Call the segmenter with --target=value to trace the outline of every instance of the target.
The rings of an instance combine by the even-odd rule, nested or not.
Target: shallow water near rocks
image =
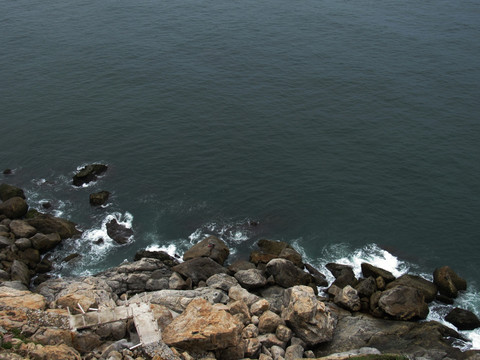
[[[35,2],[22,0],[1,2],[0,9],[2,48],[0,55],[0,122],[2,145],[0,168],[13,168],[13,173],[0,180],[25,188],[31,206],[41,209],[46,200],[53,205],[49,212],[72,219],[85,231],[82,238],[66,242],[56,257],[79,251],[83,257],[56,269],[63,276],[93,273],[131,259],[137,250],[152,245],[179,254],[207,234],[219,235],[232,249],[231,259],[246,256],[261,237],[291,242],[312,263],[320,269],[330,260],[358,265],[362,258],[401,273],[407,270],[430,277],[437,266],[449,265],[468,281],[469,289],[457,302],[480,316],[480,271],[478,267],[480,223],[480,131],[478,95],[480,91],[479,3],[475,1],[337,1],[255,1],[229,2],[213,0],[180,2],[128,1]],[[77,167],[93,162],[107,163],[109,171],[95,183],[78,189],[70,184]],[[119,246],[106,236],[105,224],[113,216],[136,231],[128,245]],[[112,192],[108,205],[98,208],[89,207],[88,193],[102,190]],[[479,334],[469,333],[478,345]]]

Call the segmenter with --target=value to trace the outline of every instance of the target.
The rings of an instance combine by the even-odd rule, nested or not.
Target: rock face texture
[[[163,333],[163,341],[168,345],[192,351],[200,351],[216,350],[239,346],[241,339],[242,324],[226,311],[216,309],[204,299],[193,299],[183,313],[173,320],[166,328]]]
[[[193,247],[186,251],[183,257],[184,261],[202,257],[207,257],[213,260],[219,264],[223,265],[228,256],[230,252],[228,248],[225,243],[221,240],[214,236],[210,236],[195,244]]]
[[[399,320],[421,319],[425,319],[429,312],[428,305],[425,303],[423,294],[419,291],[417,289],[403,286],[397,286],[383,292],[378,302],[381,309],[391,316]]]

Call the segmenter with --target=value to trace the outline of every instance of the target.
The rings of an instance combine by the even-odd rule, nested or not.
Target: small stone
[[[256,315],[259,316],[269,309],[270,307],[270,303],[265,299],[260,299],[260,300],[252,304],[250,308],[250,312],[252,315]]]
[[[279,324],[277,328],[275,333],[278,339],[279,339],[288,343],[292,337],[293,333],[291,329],[286,326],[282,324]]]

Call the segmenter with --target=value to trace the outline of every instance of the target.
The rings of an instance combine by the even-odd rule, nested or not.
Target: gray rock
[[[399,320],[422,319],[426,318],[429,312],[428,305],[425,303],[423,294],[416,289],[403,286],[397,286],[397,287],[384,291],[381,296],[378,302],[379,307],[387,314]]]
[[[239,282],[241,286],[249,290],[258,288],[263,287],[267,284],[267,280],[261,271],[256,269],[250,269],[248,270],[242,270],[235,273],[235,279]]]
[[[107,233],[109,237],[119,244],[126,244],[133,237],[134,233],[132,229],[125,226],[125,225],[118,223],[117,219],[111,219],[106,225]]]
[[[26,238],[20,238],[15,241],[15,246],[20,250],[25,250],[32,247],[32,243],[30,239]]]
[[[229,298],[230,298],[237,301],[239,300],[243,301],[246,305],[250,307],[251,305],[261,299],[260,298],[260,297],[249,292],[245,289],[240,286],[232,286],[229,290],[228,294]]]
[[[27,265],[20,261],[16,260],[14,260],[10,269],[12,282],[13,281],[19,281],[23,284],[28,287],[30,283],[30,279],[31,279],[29,270]]]
[[[315,281],[316,286],[323,287],[324,287],[328,286],[328,282],[325,276],[326,275],[324,275],[312,266],[309,264],[305,264],[305,267],[310,274],[312,275]]]
[[[303,358],[304,349],[302,346],[298,345],[291,345],[286,349],[285,354],[285,360],[294,360]]]
[[[270,351],[274,360],[278,360],[282,358],[284,358],[285,352],[285,351],[282,347],[275,345],[273,345],[270,349]]]
[[[228,248],[225,243],[221,240],[214,236],[209,236],[196,244],[184,253],[183,259],[186,261],[202,257],[207,257],[213,260],[219,264],[223,265],[228,256],[230,252]]]
[[[215,274],[208,278],[206,281],[207,286],[213,288],[220,289],[226,292],[228,292],[231,287],[236,285],[237,287],[238,283],[237,279],[224,273],[219,273],[221,274]]]
[[[0,236],[0,249],[2,249],[10,246],[14,244],[14,240],[10,238],[4,236]]]
[[[358,284],[355,287],[360,297],[365,297],[370,298],[370,297],[377,289],[375,278],[371,277],[367,277],[369,278],[359,280]]]
[[[10,224],[10,228],[17,238],[28,238],[34,235],[37,231],[34,227],[30,225],[26,222],[22,220],[12,220]]]
[[[61,242],[61,238],[58,233],[51,233],[46,235],[42,233],[36,233],[35,235],[30,238],[31,244],[32,242],[32,247],[40,251],[41,252],[45,252],[52,249]]]
[[[183,279],[181,275],[176,272],[173,272],[169,279],[169,289],[176,290],[185,290],[189,288],[186,281]]]
[[[220,265],[216,262],[208,257],[199,257],[184,262],[180,264],[173,267],[172,270],[178,272],[183,276],[187,278],[191,278],[194,284],[198,284],[201,280],[206,281],[210,277],[216,274],[221,273],[226,273],[227,271],[224,267]]]
[[[268,262],[266,268],[266,272],[274,277],[275,283],[283,287],[287,288],[298,285],[307,285],[312,283],[312,279],[310,275],[306,273],[296,266],[289,260],[277,258],[272,260]]]
[[[256,268],[254,264],[248,261],[244,260],[238,260],[229,265],[228,268],[229,272],[233,273],[233,274],[241,270],[255,269]]]

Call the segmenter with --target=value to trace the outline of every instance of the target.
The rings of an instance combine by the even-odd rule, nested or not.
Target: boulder
[[[455,273],[449,266],[445,266],[440,268],[435,269],[433,274],[434,278],[434,284],[437,285],[439,291],[441,295],[447,296],[451,298],[456,298],[458,295],[458,291],[466,290],[467,286],[466,281]]]
[[[357,280],[351,266],[347,265],[332,263],[327,263],[326,267],[332,274],[336,279],[333,284],[341,288],[345,287],[345,286],[349,285],[353,287],[357,285]]]
[[[307,270],[312,276],[315,282],[316,286],[323,287],[324,287],[328,286],[328,282],[325,276],[319,271],[309,264],[305,264],[305,267]]]
[[[251,320],[251,317],[248,306],[241,300],[236,300],[236,301],[228,303],[226,310],[232,315],[233,315],[240,321],[244,324],[248,324]]]
[[[278,256],[279,258],[283,258],[288,260],[295,264],[298,267],[303,269],[304,265],[303,261],[302,260],[302,255],[299,253],[294,249],[289,246],[285,247]]]
[[[11,231],[14,233],[17,238],[28,238],[34,235],[37,231],[34,227],[30,225],[26,222],[22,220],[12,220],[9,226],[10,226]]]
[[[437,286],[433,283],[419,276],[406,274],[401,276],[392,282],[385,287],[388,289],[395,287],[399,285],[411,287],[416,289],[420,291],[425,297],[425,301],[428,303],[434,300],[436,296],[437,292]]]
[[[183,259],[186,261],[197,258],[203,257],[207,257],[217,262],[218,264],[223,265],[225,261],[229,255],[230,251],[226,245],[223,241],[214,236],[209,236],[196,244],[184,253]]]
[[[370,298],[370,297],[377,289],[376,282],[374,278],[372,277],[367,277],[369,278],[359,280],[358,284],[355,287],[360,297],[365,297]]]
[[[61,238],[59,234],[57,233],[52,233],[46,235],[42,233],[38,233],[33,236],[30,239],[33,248],[38,250],[42,253],[52,249],[61,242]]]
[[[14,244],[14,239],[10,238],[11,237],[0,236],[0,249],[3,249],[9,247],[13,244]]]
[[[372,265],[368,263],[362,263],[361,266],[363,276],[366,278],[371,276],[375,278],[381,276],[387,283],[392,281],[395,280],[395,276],[390,272],[388,271]]]
[[[270,303],[265,299],[260,299],[260,300],[254,303],[250,306],[250,311],[252,315],[260,316],[262,314],[266,311],[270,309]]]
[[[108,200],[110,193],[111,192],[105,191],[101,191],[97,193],[93,193],[89,195],[89,201],[92,206],[100,206],[105,204]]]
[[[276,329],[275,334],[278,339],[287,343],[289,342],[293,335],[293,333],[291,329],[286,326],[282,324],[279,324]]]
[[[173,267],[172,270],[177,272],[183,276],[192,279],[193,284],[198,284],[200,280],[206,281],[210,277],[216,274],[223,273],[227,273],[227,270],[209,257],[198,257],[184,262],[180,264]]]
[[[3,184],[0,184],[0,200],[4,202],[5,201],[11,198],[15,197],[19,197],[23,199],[25,199],[25,195],[23,189],[19,188],[5,183],[1,183]]]
[[[21,251],[25,250],[32,247],[32,243],[30,239],[26,238],[20,238],[15,241],[15,246]]]
[[[19,197],[12,197],[0,204],[0,215],[4,215],[10,219],[16,219],[21,218],[26,215],[28,210],[28,206],[26,202],[23,198]]]
[[[106,225],[107,233],[110,238],[119,244],[126,244],[131,238],[134,234],[133,229],[129,228],[124,225],[119,223],[116,219],[111,219]]]
[[[244,346],[244,356],[248,358],[257,358],[259,353],[261,349],[262,344],[260,342],[256,337],[251,338],[245,339]]]
[[[233,277],[224,273],[219,273],[221,274],[215,274],[210,277],[206,280],[206,285],[209,287],[224,290],[222,291],[228,292],[231,287],[233,286],[237,286],[238,284],[238,280]]]
[[[260,297],[249,292],[245,289],[240,286],[232,286],[229,290],[228,294],[229,298],[230,298],[234,300],[240,300],[244,302],[247,306],[251,306],[254,303],[260,300]]]
[[[161,261],[166,265],[170,267],[172,267],[179,264],[179,261],[167,253],[163,251],[156,251],[138,250],[134,257],[134,261],[137,261],[142,259],[143,258],[152,258],[157,259]]]
[[[275,313],[271,311],[267,310],[260,316],[259,320],[258,329],[260,334],[273,333],[275,333],[278,326],[284,323],[280,316]]]
[[[237,272],[241,270],[255,269],[256,268],[254,264],[248,261],[244,260],[237,260],[230,265],[229,264],[228,269],[231,274],[235,274]]]
[[[28,287],[30,284],[31,275],[27,265],[21,261],[15,260],[13,262],[10,270],[11,276],[12,281],[19,281]]]
[[[291,248],[291,247],[288,243],[280,241],[275,241],[264,239],[262,239],[257,242],[257,245],[263,253],[270,254],[277,256],[279,256],[282,251],[286,248]]]
[[[255,269],[250,269],[248,270],[242,270],[235,273],[235,279],[239,282],[241,286],[249,290],[257,288],[263,287],[267,284],[267,280],[261,270]]]
[[[263,288],[258,291],[261,297],[269,302],[270,306],[269,310],[270,310],[279,314],[281,313],[283,307],[285,288],[277,285],[273,285],[275,286],[270,286],[266,288]]]
[[[96,180],[98,177],[106,172],[108,168],[106,165],[100,164],[92,164],[84,167],[77,172],[73,177],[73,185],[78,186],[82,186]]]
[[[424,295],[418,290],[414,288],[403,286],[399,286],[383,291],[378,302],[379,307],[387,314],[398,320],[425,319],[429,312],[428,306],[425,301]]]
[[[308,285],[313,283],[311,276],[303,271],[291,262],[291,261],[284,259],[277,258],[268,262],[266,269],[267,274],[273,276],[275,283],[283,287],[287,288],[298,285]]]
[[[298,345],[292,345],[288,347],[287,348],[285,352],[285,360],[294,360],[303,358],[304,350],[304,348],[300,345],[296,344]]]
[[[169,289],[174,290],[185,290],[190,288],[190,287],[180,274],[176,272],[173,272],[169,279]],[[190,284],[191,286],[191,281]]]
[[[480,327],[480,320],[475,314],[470,311],[463,309],[459,308],[455,308],[451,310],[445,318],[445,320],[456,326],[458,330],[472,330]]]
[[[361,305],[360,298],[357,291],[349,285],[340,290],[334,298],[334,302],[344,308],[350,311],[358,311],[361,309]]]
[[[58,233],[62,239],[71,238],[81,233],[76,229],[76,224],[70,221],[65,219],[52,216],[53,215],[39,213],[35,216],[27,220],[28,224],[36,228],[38,232],[45,234]]]
[[[163,340],[167,345],[196,352],[224,349],[238,346],[241,341],[241,333],[243,325],[235,319],[232,315],[225,311],[216,309],[208,302],[203,299],[193,299],[182,314],[175,318],[165,329],[162,335]]]
[[[332,339],[336,324],[336,319],[326,307],[324,303],[320,302],[316,299],[314,291],[310,287],[304,286],[295,286],[286,290],[284,296],[284,309],[282,312],[282,318],[286,323],[296,334],[300,338],[309,346],[314,346],[323,342],[329,341]]]

